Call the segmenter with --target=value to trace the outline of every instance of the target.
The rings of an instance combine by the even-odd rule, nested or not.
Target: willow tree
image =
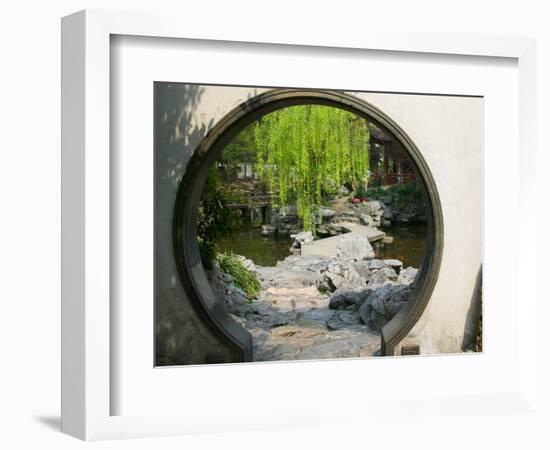
[[[356,190],[364,186],[367,180],[368,162],[369,130],[367,121],[354,114],[337,108],[319,105],[306,105],[284,108],[265,116],[255,124],[256,158],[256,171],[261,178],[267,181],[271,190],[277,194],[276,201],[280,207],[296,202],[298,216],[303,219],[304,229],[315,231],[315,212],[322,204],[323,195],[337,187],[347,185]]]

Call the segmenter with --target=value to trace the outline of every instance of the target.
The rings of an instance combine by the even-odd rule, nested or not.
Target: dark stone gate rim
[[[340,108],[365,118],[397,139],[411,158],[427,195],[428,215],[428,233],[427,252],[420,271],[414,283],[415,288],[408,302],[400,311],[382,330],[382,356],[395,355],[395,347],[409,332],[425,310],[435,286],[440,268],[443,250],[443,217],[439,196],[433,176],[421,152],[401,127],[382,111],[369,103],[352,95],[339,91],[299,89],[282,89],[270,90],[247,100],[225,115],[208,133],[198,146],[188,163],[178,189],[173,216],[173,244],[177,269],[185,291],[194,309],[204,324],[229,349],[232,356],[230,361],[213,360],[205,362],[244,362],[253,360],[251,335],[230,317],[223,304],[213,294],[200,259],[197,237],[196,223],[198,206],[204,185],[212,164],[217,160],[227,143],[249,124],[269,113],[290,106],[310,104],[324,105]]]

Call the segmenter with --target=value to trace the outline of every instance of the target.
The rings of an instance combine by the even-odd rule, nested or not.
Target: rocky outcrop
[[[335,258],[346,261],[358,261],[362,260],[373,259],[375,255],[374,251],[367,237],[354,234],[347,234],[338,239],[340,240],[336,247],[337,254]]]
[[[341,223],[356,223],[374,227],[379,227],[383,225],[386,216],[384,204],[379,200],[363,201],[356,203],[349,203],[347,196],[333,201],[335,207],[321,207],[315,214],[316,233],[317,237],[326,237],[333,236],[349,232]],[[281,235],[297,234],[302,227],[302,223],[297,214],[296,206],[291,205],[274,209],[270,224],[262,226],[262,234],[266,235],[271,235],[275,232]]]
[[[292,247],[298,249],[299,249],[304,245],[306,245],[312,242],[313,242],[314,238],[313,233],[310,231],[304,231],[297,233],[290,236],[293,240]]]
[[[386,284],[381,287],[367,291],[365,295],[362,303],[358,310],[358,314],[362,322],[372,329],[378,331],[392,319],[407,302],[409,298],[411,288],[407,285],[400,285]]]
[[[253,335],[255,360],[311,359],[366,356],[372,356],[380,350],[380,329],[392,319],[409,299],[411,286],[418,270],[410,267],[403,269],[397,260],[356,259],[345,252],[346,257],[290,256],[281,261],[274,267],[263,267],[255,265],[252,261],[241,257],[243,264],[256,275],[263,288],[256,299],[248,299],[243,291],[234,285],[231,277],[221,272],[216,265],[210,275],[213,289],[223,298],[227,309],[234,319]]]

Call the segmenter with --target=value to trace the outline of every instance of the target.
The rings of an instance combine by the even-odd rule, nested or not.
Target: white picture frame
[[[307,39],[291,30],[262,34],[257,30],[233,29],[230,25],[205,28],[202,21],[188,22],[183,28],[180,21],[169,15],[87,10],[64,18],[62,24],[62,108],[62,172],[62,431],[85,440],[156,436],[213,431],[263,428],[262,415],[248,421],[225,420],[229,411],[224,408],[210,414],[176,413],[167,414],[111,415],[111,393],[115,389],[110,376],[110,361],[112,324],[110,320],[110,176],[110,107],[113,95],[110,90],[111,36],[116,35],[309,46],[342,49],[365,49],[389,52],[407,52],[418,55],[442,54],[517,59],[519,83],[518,113],[519,147],[519,183],[513,186],[514,198],[523,198],[524,221],[534,222],[534,209],[528,206],[534,187],[529,176],[529,168],[535,164],[535,45],[532,39],[442,34],[355,32],[333,34],[311,33]],[[469,415],[472,403],[487,414],[495,414],[504,402],[515,412],[533,410],[536,396],[536,330],[525,311],[534,310],[536,296],[524,290],[517,325],[520,331],[517,345],[522,348],[518,382],[500,394],[466,393],[462,398],[408,398],[407,408],[414,412],[436,404],[442,415]],[[382,410],[387,418],[396,413],[389,402],[335,404],[328,413],[310,415],[317,406],[311,405],[291,409],[279,406],[281,419],[270,426],[303,425],[332,420],[336,417],[373,416]],[[531,240],[518,249],[520,259],[535,260],[535,244]],[[526,269],[519,266],[516,283],[527,278]],[[393,399],[405,401],[406,396]]]

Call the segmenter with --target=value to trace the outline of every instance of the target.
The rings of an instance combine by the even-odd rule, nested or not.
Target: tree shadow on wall
[[[155,96],[156,106],[155,111],[156,125],[155,129],[156,137],[155,161],[160,173],[156,173],[156,181],[162,183],[167,181],[176,186],[180,183],[186,166],[193,152],[212,127],[214,122],[213,117],[206,123],[206,114],[197,114],[197,108],[206,89],[199,85],[164,83],[155,83]]]

